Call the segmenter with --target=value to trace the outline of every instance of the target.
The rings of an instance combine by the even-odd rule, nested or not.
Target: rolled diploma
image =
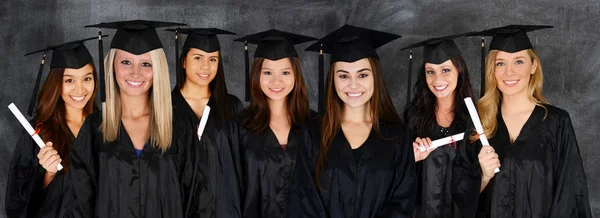
[[[198,135],[199,140],[201,140],[202,135],[205,128],[207,124],[207,121],[209,117],[209,115],[211,108],[207,105],[206,105],[203,111],[203,114],[200,121],[197,133]]]
[[[465,132],[461,133],[446,137],[432,141],[432,143],[430,149],[432,150],[444,145],[451,144],[451,143],[460,141],[464,139],[464,133]],[[426,147],[422,145],[418,149],[422,152],[426,151]]]
[[[45,143],[35,131],[34,129],[19,110],[14,103],[11,103],[8,107],[21,124],[40,148],[41,148],[45,147]],[[59,163],[57,166],[58,171],[62,170],[63,166]]]
[[[482,125],[476,109],[472,100],[470,97],[468,97],[464,99],[464,100],[469,112],[471,118],[474,124],[476,130],[478,134],[483,146],[490,146],[490,145],[485,134],[484,133]],[[498,173],[500,171],[498,167],[493,172]]]

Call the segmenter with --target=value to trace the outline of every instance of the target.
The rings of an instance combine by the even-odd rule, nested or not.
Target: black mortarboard
[[[157,28],[175,26],[184,26],[186,24],[167,22],[140,20],[132,20],[130,21],[123,21],[103,23],[85,26],[86,27],[92,27],[118,29],[114,36],[111,43],[111,48],[116,48],[138,55],[151,51],[155,49],[162,48],[162,44],[155,29]]]
[[[217,35],[224,34],[235,35],[235,33],[215,28],[178,28],[174,29],[165,29],[168,31],[175,32],[175,55],[177,78],[177,83],[178,85],[183,83],[182,78],[182,72],[180,72],[179,50],[178,35],[180,33],[188,35],[184,43],[183,48],[195,48],[209,53],[214,52],[220,50],[220,44]]]
[[[307,48],[306,51],[322,52],[331,54],[330,63],[333,63],[338,61],[347,62],[353,62],[365,58],[375,58],[379,59],[379,57],[375,50],[381,46],[401,37],[400,35],[384,32],[348,25],[344,25],[321,39]]]
[[[423,47],[423,62],[425,63],[440,64],[454,57],[460,56],[461,54],[460,50],[454,41],[454,39],[459,37],[464,36],[471,33],[465,33],[461,34],[432,38],[419,42],[403,48],[400,50],[410,49],[418,47]]]
[[[235,39],[234,41],[243,42],[245,43],[246,68],[246,101],[250,100],[249,89],[249,59],[247,51],[247,44],[257,44],[254,56],[256,58],[263,58],[271,60],[277,60],[288,57],[299,57],[294,45],[316,40],[316,38],[282,31],[274,29],[271,30],[265,31]]]
[[[28,115],[31,116],[34,111],[35,101],[43,71],[46,56],[45,52],[49,51],[53,51],[52,57],[50,65],[50,69],[61,68],[66,68],[77,69],[81,68],[90,63],[93,62],[93,58],[84,44],[84,42],[90,40],[98,38],[96,37],[92,37],[86,39],[78,40],[65,43],[59,45],[49,46],[47,48],[25,54],[25,56],[42,52],[44,52],[44,55],[40,64],[37,75],[33,93],[30,102],[28,110]]]
[[[552,26],[542,25],[507,25],[509,26],[500,27],[469,34],[471,36],[493,36],[490,46],[489,50],[499,50],[511,53],[517,52],[522,50],[529,49],[533,48],[533,47],[526,33],[532,31],[548,28],[552,28]]]
[[[318,84],[319,96],[318,109],[320,114],[324,114],[324,105],[325,101],[324,96],[324,66],[323,53],[327,53],[331,54],[330,59],[330,63],[341,61],[344,62],[353,62],[365,58],[374,58],[379,59],[379,57],[375,50],[381,46],[401,37],[400,35],[358,27],[346,24],[322,38],[315,43],[309,46],[305,51],[310,51],[319,52],[319,77]]]
[[[489,46],[489,50],[499,50],[512,53],[527,49],[532,49],[533,47],[526,33],[528,32],[546,28],[552,28],[552,26],[544,25],[509,25],[507,26],[490,29],[472,33],[466,36],[481,36],[481,69],[480,75],[481,79],[480,96],[481,98],[484,94],[485,86],[485,60],[486,56],[485,47],[485,36],[493,36],[492,41]]]

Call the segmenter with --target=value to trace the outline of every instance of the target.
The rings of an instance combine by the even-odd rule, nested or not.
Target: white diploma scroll
[[[8,107],[10,110],[18,120],[32,138],[40,148],[41,148],[45,147],[45,143],[35,131],[34,129],[23,115],[19,110],[14,103],[11,103]],[[63,166],[59,163],[57,166],[58,171],[62,170]]]
[[[202,135],[207,124],[207,121],[209,117],[209,115],[211,108],[207,105],[206,105],[203,111],[203,114],[200,121],[197,132],[198,135],[198,139],[201,140]]]
[[[433,150],[437,148],[445,145],[452,144],[456,142],[460,141],[464,139],[464,133],[465,132],[461,133],[446,137],[432,141],[432,143],[430,147],[430,150]],[[420,145],[419,149],[421,152],[425,152],[426,151],[426,147],[422,145]]]
[[[481,122],[474,104],[471,98],[467,96],[464,100],[469,112],[471,118],[474,124],[476,130],[479,136],[479,140],[481,140],[483,146],[490,146],[490,145],[484,132],[483,129]],[[494,172],[497,173],[500,171],[497,167],[495,170],[494,168]]]

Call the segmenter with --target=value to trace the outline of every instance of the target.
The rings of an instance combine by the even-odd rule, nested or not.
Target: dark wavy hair
[[[211,92],[210,100],[211,99],[219,110],[214,110],[217,114],[218,118],[225,121],[232,120],[236,115],[235,106],[231,100],[227,89],[222,58],[221,51],[219,51],[218,62],[218,67],[217,72],[214,79],[209,83],[209,88]],[[184,47],[180,56],[180,69],[178,69],[176,73],[182,78],[176,85],[176,88],[180,90],[182,89],[186,79],[186,71],[183,66],[186,58],[191,48],[192,47]]]
[[[415,94],[406,110],[404,112],[404,119],[414,136],[419,137],[426,137],[433,131],[437,125],[436,116],[437,100],[435,95],[430,91],[426,81],[425,64],[423,64],[421,68],[416,82],[413,87],[413,91]],[[453,64],[456,68],[458,72],[458,76],[456,89],[454,91],[454,106],[453,110],[454,114],[454,123],[460,126],[465,126],[469,120],[469,114],[463,99],[467,97],[473,97],[473,93],[469,75],[466,64],[462,56],[458,56],[450,59]]]

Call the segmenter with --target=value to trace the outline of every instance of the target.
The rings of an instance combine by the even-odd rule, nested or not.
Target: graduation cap
[[[158,48],[162,48],[162,45],[155,29],[157,28],[175,26],[184,26],[187,24],[156,21],[140,20],[132,20],[128,21],[122,21],[94,24],[96,25],[87,25],[86,28],[91,27],[95,27],[99,28],[98,35],[98,47],[99,57],[103,59],[103,48],[101,28],[117,29],[111,43],[111,48],[117,48],[131,53],[136,55],[140,55]],[[104,88],[105,86],[103,78],[99,82],[100,86],[101,102],[105,102],[106,98]],[[104,78],[104,64],[99,64],[99,77]]]
[[[410,45],[399,50],[403,50],[410,49],[409,64],[408,80],[407,93],[407,105],[410,101],[411,97],[411,90],[412,84],[411,80],[412,74],[412,48],[423,47],[423,62],[425,63],[440,64],[450,59],[461,55],[460,50],[454,41],[456,38],[467,35],[474,32],[470,32],[468,33],[463,33],[454,35],[432,38]]]
[[[489,50],[498,50],[506,52],[513,53],[523,50],[533,48],[531,42],[526,33],[540,29],[551,28],[554,26],[542,25],[509,25],[506,26],[490,29],[468,34],[468,36],[482,36],[481,59],[481,80],[480,97],[483,96],[485,88],[485,59],[486,55],[485,48],[485,36],[493,36],[492,40],[490,44]]]
[[[180,70],[179,53],[179,42],[178,44],[179,33],[186,34],[188,35],[184,43],[183,48],[195,48],[209,53],[217,51],[221,49],[219,41],[217,35],[225,34],[232,35],[236,35],[235,33],[215,28],[177,28],[175,29],[165,29],[168,31],[175,32],[175,55],[177,80],[177,84],[182,84],[184,81],[180,81],[182,77]]]
[[[338,61],[345,62],[353,62],[365,58],[374,58],[379,59],[379,57],[375,50],[381,46],[401,37],[400,35],[358,27],[347,24],[332,32],[307,48],[306,51],[319,52],[319,80],[318,84],[319,96],[319,109],[320,115],[324,113],[324,69],[323,53],[327,53],[331,54],[330,59],[331,64]]]
[[[270,30],[261,32],[235,39],[234,41],[243,42],[245,43],[245,58],[246,56],[245,68],[246,94],[245,99],[247,102],[250,98],[250,90],[249,67],[249,59],[247,45],[248,43],[257,45],[254,56],[255,57],[263,58],[271,60],[277,60],[288,57],[299,57],[294,45],[316,40],[316,38],[282,31],[274,29]]]
[[[93,58],[84,44],[85,41],[96,39],[96,37],[92,37],[86,39],[78,40],[65,43],[59,45],[49,46],[46,48],[25,54],[25,56],[42,52],[44,52],[38,71],[38,72],[27,114],[32,117],[35,107],[35,101],[43,71],[47,51],[53,51],[52,57],[50,65],[50,69],[61,68],[79,69],[92,62],[93,62]]]

